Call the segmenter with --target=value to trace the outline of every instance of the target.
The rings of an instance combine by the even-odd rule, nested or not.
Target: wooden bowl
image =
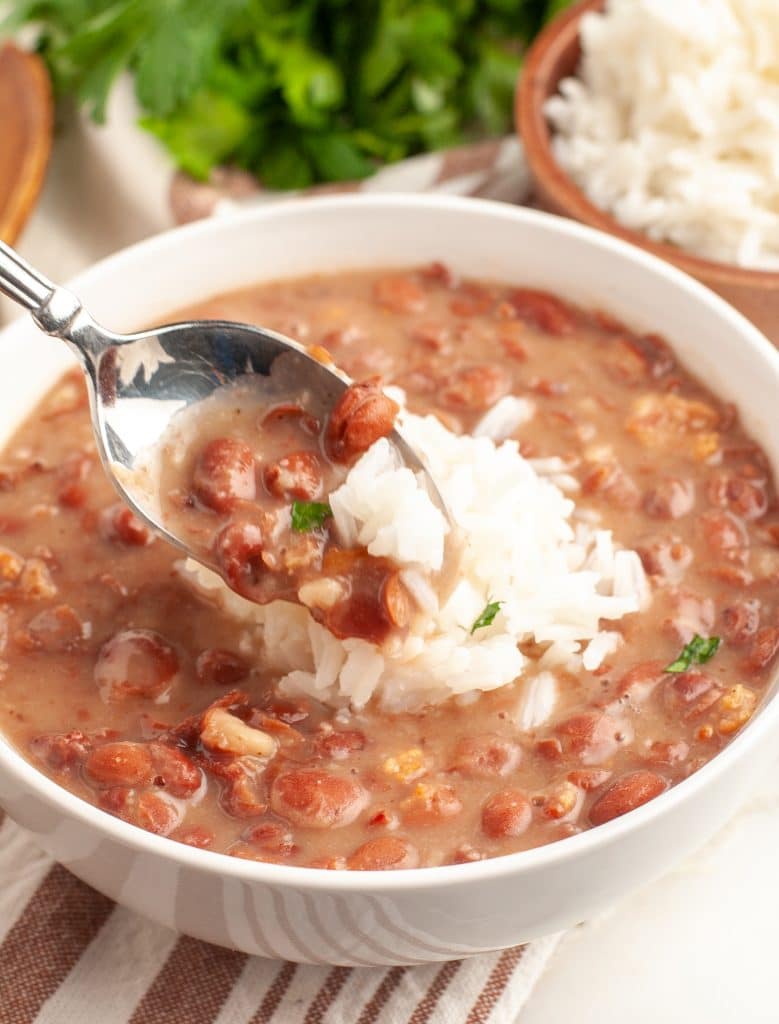
[[[518,83],[515,106],[516,126],[522,140],[540,204],[552,212],[570,217],[628,241],[669,261],[716,291],[755,323],[775,344],[779,345],[779,272],[754,270],[700,258],[672,245],[651,241],[644,234],[625,228],[609,214],[594,205],[556,160],[551,145],[551,132],[543,110],[546,100],[557,92],[560,80],[576,72],[580,58],[579,28],[581,19],[587,12],[603,10],[606,0],[583,0],[547,25],[528,51]]]
[[[10,244],[15,240],[33,207],[42,186],[51,146],[53,114],[50,83],[43,63],[37,56],[24,52],[12,44],[0,45],[0,239]]]

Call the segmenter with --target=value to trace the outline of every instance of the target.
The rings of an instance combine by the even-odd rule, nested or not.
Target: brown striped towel
[[[409,968],[354,968],[299,965],[257,958],[178,935],[110,902],[42,854],[24,831],[7,818],[0,825],[0,1023],[5,1024],[230,1024],[513,1024],[558,941],[557,935],[512,949],[467,960]]]

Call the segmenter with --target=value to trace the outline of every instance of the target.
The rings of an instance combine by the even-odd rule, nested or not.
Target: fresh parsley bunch
[[[128,68],[134,75],[142,125],[166,145],[179,167],[203,180],[218,163],[230,162],[255,173],[268,188],[302,188],[315,182],[357,179],[370,174],[378,164],[510,129],[514,83],[524,47],[548,17],[567,6],[570,0],[18,0],[12,20],[13,27],[33,26],[59,95],[72,95],[100,122],[104,117],[107,98],[118,75]]]

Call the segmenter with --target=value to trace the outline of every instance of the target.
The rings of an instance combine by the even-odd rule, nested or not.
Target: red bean
[[[599,769],[579,769],[568,772],[567,780],[586,792],[591,792],[605,784],[611,778],[612,774],[611,770]]]
[[[101,647],[94,671],[94,677],[103,699],[109,701],[128,697],[159,698],[171,684],[178,671],[179,661],[175,649],[158,633],[145,629],[128,629],[117,633]]]
[[[98,787],[107,789],[115,787],[144,788],[150,785],[154,777],[155,766],[148,746],[141,743],[123,741],[112,743],[107,743],[98,747],[89,754],[84,767],[85,773],[90,782]]]
[[[85,638],[85,625],[73,609],[65,603],[52,608],[48,608],[32,618],[24,629],[17,634],[16,639],[21,647],[31,650],[41,650],[52,653],[71,650],[80,646]]]
[[[317,736],[315,743],[316,749],[321,756],[334,760],[344,760],[352,754],[364,749],[366,742],[365,734],[357,730],[335,731]]]
[[[663,663],[659,661],[650,661],[640,663],[629,670],[620,680],[617,686],[617,696],[627,698],[631,705],[640,706],[649,698],[657,686],[665,678],[665,674]]]
[[[695,493],[694,486],[690,480],[673,477],[668,477],[661,480],[644,495],[643,504],[644,511],[653,518],[666,519],[678,519],[692,511],[695,501]]]
[[[464,282],[458,289],[449,302],[449,309],[455,316],[469,318],[485,314],[489,312],[493,305],[495,298],[492,292],[480,285],[468,282]]]
[[[66,733],[58,734],[45,734],[35,737],[30,743],[30,749],[35,756],[48,764],[51,768],[61,771],[69,771],[73,768],[84,763],[94,746],[93,740],[86,734],[77,729]]]
[[[258,522],[246,521],[230,522],[217,536],[214,545],[215,558],[224,576],[231,586],[240,593],[253,586],[268,569],[263,559],[263,554],[265,546],[262,526]]]
[[[217,512],[226,512],[239,500],[253,500],[256,495],[255,461],[252,451],[245,443],[233,438],[218,438],[208,443],[200,453],[193,474],[193,493],[200,503]]]
[[[582,481],[582,491],[585,495],[596,494],[603,494],[606,500],[615,507],[621,509],[631,509],[636,507],[640,500],[640,493],[637,486],[621,465],[615,462],[606,462],[598,464],[588,472]]]
[[[201,849],[206,849],[212,846],[216,838],[214,832],[201,825],[194,825],[178,829],[170,838],[189,846]]]
[[[517,288],[510,293],[509,300],[520,318],[548,334],[558,336],[570,334],[577,325],[577,317],[575,311],[556,296],[544,291],[524,288]]]
[[[152,543],[154,539],[152,532],[124,503],[117,503],[103,510],[100,515],[99,526],[101,534],[107,541],[132,547],[143,547]]]
[[[235,653],[217,648],[211,648],[201,652],[196,661],[196,674],[199,681],[205,685],[212,686],[232,686],[247,677],[249,673],[249,667],[245,660]]]
[[[222,803],[226,811],[235,817],[244,819],[259,816],[267,811],[267,799],[265,793],[265,780],[264,776],[266,765],[264,760],[248,755],[235,759],[223,768],[222,774],[225,782],[225,788],[222,795]]]
[[[318,769],[294,770],[276,777],[271,788],[271,806],[275,812],[299,827],[321,829],[342,827],[353,822],[367,804],[367,794],[357,782],[349,778],[334,775]]]
[[[179,825],[181,818],[181,813],[175,805],[162,794],[151,792],[142,792],[137,797],[134,823],[145,830],[155,834],[167,836],[171,832]]]
[[[469,777],[482,778],[496,777],[508,774],[516,768],[520,762],[521,750],[517,745],[509,740],[494,734],[485,734],[474,736],[464,736],[456,746],[451,769]]]
[[[414,826],[423,826],[435,825],[460,813],[464,807],[453,786],[443,785],[430,785],[419,782],[412,796],[403,802],[403,821],[407,824]]]
[[[369,448],[375,441],[391,432],[399,409],[398,405],[384,393],[375,381],[351,385],[341,396],[330,415],[325,434],[325,442],[328,453],[335,462],[350,462]]]
[[[711,475],[707,485],[707,493],[710,503],[726,509],[745,521],[760,518],[767,510],[768,502],[764,481],[750,478],[723,470]]]
[[[677,589],[669,595],[672,614],[664,623],[666,630],[674,635],[680,643],[687,644],[695,634],[708,635],[713,627],[716,617],[716,611],[713,600],[686,589]]]
[[[322,472],[319,460],[313,452],[302,451],[292,453],[267,466],[263,473],[265,487],[274,496],[288,501],[293,499],[312,500],[321,494],[323,482]]]
[[[407,841],[401,838],[393,836],[383,836],[370,840],[358,847],[347,860],[347,869],[359,871],[372,870],[391,870],[418,867],[419,857],[415,848]]]
[[[518,790],[507,789],[496,793],[487,800],[482,809],[481,824],[484,833],[493,838],[517,837],[526,831],[532,821],[532,809],[526,796]]]
[[[297,848],[293,840],[293,836],[290,830],[278,823],[266,821],[251,827],[244,833],[243,838],[259,850],[272,854],[276,857],[287,857],[296,852]]]
[[[630,737],[627,726],[603,712],[591,711],[574,715],[556,726],[555,732],[561,739],[565,752],[574,755],[586,766],[598,765],[606,761],[614,755],[622,742],[626,742]]]
[[[749,541],[748,535],[743,522],[728,511],[713,510],[700,516],[698,521],[702,530],[705,542],[709,549],[719,554],[729,557],[743,558]]]
[[[759,630],[753,640],[745,663],[748,671],[757,673],[768,667],[779,653],[779,627],[767,626]]]
[[[381,306],[395,313],[404,314],[421,312],[425,308],[426,298],[424,291],[410,276],[403,274],[388,274],[378,279],[374,284],[373,291],[374,300]]]
[[[451,349],[450,334],[449,328],[439,321],[425,321],[414,326],[410,331],[411,340],[434,352],[443,353],[447,352]]]
[[[692,549],[675,536],[663,536],[661,537],[651,537],[637,542],[635,548],[641,559],[645,572],[649,575],[654,576],[661,580],[671,582],[678,582],[683,576],[686,570],[692,563],[694,555]]]
[[[387,617],[394,627],[400,629],[407,628],[411,620],[412,610],[410,596],[402,581],[400,572],[396,571],[389,574],[386,578],[381,588],[381,602]]]
[[[440,394],[440,401],[445,407],[458,411],[483,411],[489,409],[502,397],[508,393],[511,387],[511,381],[506,371],[497,365],[486,363],[463,368],[450,374]]]
[[[736,600],[721,612],[721,631],[724,639],[730,646],[743,646],[751,640],[758,630],[760,623],[760,600],[746,598]]]
[[[683,763],[689,755],[689,745],[681,739],[674,741],[653,741],[646,751],[644,756],[647,761],[654,765],[672,767]]]
[[[665,685],[664,698],[665,707],[673,716],[688,720],[701,716],[718,700],[723,691],[714,678],[699,669],[692,669],[669,678]]]
[[[154,784],[162,788],[173,797],[182,798],[189,798],[200,788],[202,777],[199,770],[188,756],[181,749],[158,742],[150,742],[149,747],[154,773]]]
[[[593,804],[588,815],[591,825],[600,825],[626,813],[644,804],[657,796],[667,788],[667,784],[662,777],[653,772],[641,769],[627,774],[616,780]]]

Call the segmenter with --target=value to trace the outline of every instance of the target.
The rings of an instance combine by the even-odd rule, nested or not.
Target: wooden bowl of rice
[[[529,50],[516,88],[515,119],[534,181],[538,204],[552,212],[572,218],[630,242],[671,262],[717,292],[752,320],[775,344],[779,345],[779,271],[753,269],[696,256],[672,244],[651,240],[647,235],[624,226],[609,213],[595,205],[557,160],[553,148],[553,133],[545,113],[546,100],[557,93],[562,79],[576,74],[581,55],[579,31],[581,20],[586,13],[603,11],[606,0],[582,0],[547,26]]]

